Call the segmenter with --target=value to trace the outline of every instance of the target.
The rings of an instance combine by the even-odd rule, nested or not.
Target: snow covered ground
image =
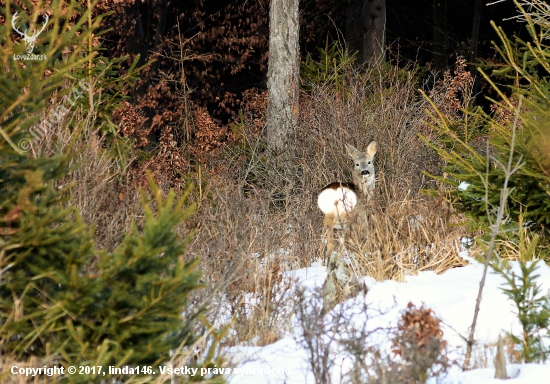
[[[369,278],[364,279],[369,289],[368,293],[342,303],[346,311],[353,312],[353,308],[362,308],[366,303],[369,309],[378,310],[377,315],[370,315],[365,328],[372,329],[381,326],[395,325],[400,317],[400,312],[411,302],[418,306],[423,304],[432,309],[443,322],[444,339],[448,342],[449,359],[462,363],[466,344],[463,337],[467,337],[469,327],[472,321],[483,266],[470,258],[470,264],[465,267],[452,269],[440,275],[430,272],[421,272],[416,276],[408,276],[405,283],[390,281],[376,282]],[[229,350],[230,363],[234,373],[228,377],[230,384],[285,383],[314,383],[314,377],[309,367],[307,350],[295,340],[299,330],[297,321],[291,320],[295,324],[294,331],[275,343],[262,347],[235,347]],[[514,305],[501,291],[505,279],[490,270],[486,280],[476,332],[476,340],[483,344],[495,343],[499,335],[509,330],[519,335],[521,327],[514,313]],[[496,348],[490,348],[485,351],[488,368],[464,372],[457,366],[453,366],[436,382],[450,384],[484,384],[503,382],[494,378],[493,358]],[[550,383],[550,363],[545,365],[507,365],[510,384],[527,384]],[[299,284],[309,290],[322,285],[326,276],[325,268],[315,266],[287,273],[297,279]],[[332,372],[333,382],[338,383],[342,373],[349,369],[349,360],[336,346],[333,350],[334,366]],[[550,291],[550,267],[539,261],[537,282],[543,286],[543,292]],[[350,324],[357,325],[366,319],[364,312],[362,316],[350,315]],[[381,348],[387,348],[388,340],[377,340],[374,334],[372,343],[380,343]],[[519,264],[511,263],[516,275],[520,274]]]

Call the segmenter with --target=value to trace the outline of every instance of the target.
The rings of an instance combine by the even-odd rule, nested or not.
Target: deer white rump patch
[[[352,190],[346,187],[339,187],[335,189],[329,188],[322,191],[318,196],[318,206],[325,215],[332,214],[338,215],[352,212],[357,203],[357,194]]]

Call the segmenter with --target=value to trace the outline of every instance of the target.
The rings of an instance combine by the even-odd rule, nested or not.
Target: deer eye
[[[359,163],[354,164],[358,167],[359,167]]]
[[[368,161],[369,166],[371,163],[371,161]]]

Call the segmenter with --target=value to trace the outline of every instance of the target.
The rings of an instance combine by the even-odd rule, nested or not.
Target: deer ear
[[[377,143],[374,141],[373,141],[368,145],[367,150],[367,155],[371,156],[371,157],[375,155],[377,151]]]
[[[358,152],[359,152],[356,148],[349,144],[345,144],[346,150],[350,157],[354,158],[356,157]]]

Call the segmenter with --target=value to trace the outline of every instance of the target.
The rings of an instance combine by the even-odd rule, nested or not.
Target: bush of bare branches
[[[266,151],[264,125],[265,119],[260,110],[249,111],[231,128],[238,140],[227,146],[206,166],[197,166],[198,172],[184,174],[195,187],[192,197],[198,206],[197,213],[178,230],[183,235],[195,231],[187,257],[200,256],[205,290],[193,300],[196,306],[207,304],[210,308],[207,317],[216,324],[226,324],[233,319],[234,325],[226,340],[227,344],[243,343],[266,344],[277,340],[289,326],[289,299],[292,285],[283,272],[309,266],[323,256],[322,215],[316,206],[317,192],[326,184],[334,180],[351,181],[351,164],[344,147],[347,142],[362,150],[370,140],[377,140],[379,149],[375,162],[378,177],[376,195],[368,210],[369,221],[364,228],[357,227],[348,234],[347,250],[353,254],[358,274],[373,276],[377,279],[403,279],[404,275],[427,269],[440,272],[463,263],[457,256],[460,231],[447,225],[454,219],[451,208],[441,199],[429,198],[418,193],[421,188],[434,185],[421,171],[437,172],[437,158],[418,138],[418,133],[430,134],[425,124],[427,104],[416,91],[419,85],[414,72],[388,67],[347,72],[345,86],[336,91],[328,84],[314,85],[310,92],[302,95],[300,129],[283,164]],[[135,167],[143,163],[135,156],[132,167],[124,170],[105,153],[105,143],[86,127],[73,133],[61,127],[40,146],[52,152],[58,142],[67,149],[71,139],[75,144],[74,170],[61,182],[75,184],[68,203],[79,207],[85,221],[96,226],[96,238],[103,249],[112,249],[133,220],[141,223],[141,211],[134,191],[139,182]]]
[[[370,140],[377,140],[379,149],[375,162],[378,177],[376,195],[368,209],[367,225],[351,227],[346,247],[359,275],[370,275],[379,280],[388,279],[403,280],[406,274],[413,274],[420,270],[432,270],[438,273],[465,263],[458,257],[461,229],[448,225],[455,219],[443,196],[437,199],[419,194],[421,188],[438,186],[421,172],[438,173],[437,155],[424,145],[418,136],[421,132],[429,136],[429,129],[424,123],[428,106],[417,90],[418,82],[414,72],[388,67],[347,73],[345,86],[336,91],[330,84],[313,85],[310,93],[302,95],[300,129],[283,161],[268,152],[263,129],[257,124],[264,119],[259,112],[243,114],[232,128],[239,140],[225,149],[225,154],[214,163],[215,175],[211,173],[196,182],[201,185],[199,212],[195,219],[197,231],[191,252],[202,257],[207,283],[220,306],[219,311],[237,318],[233,342],[253,341],[263,343],[275,340],[288,325],[284,315],[288,283],[282,276],[283,271],[307,266],[323,257],[324,246],[322,240],[322,215],[316,206],[317,193],[328,182],[351,180],[351,162],[345,151],[345,142],[363,150]],[[254,306],[250,305],[249,297],[254,297]],[[274,336],[272,329],[281,330]]]

